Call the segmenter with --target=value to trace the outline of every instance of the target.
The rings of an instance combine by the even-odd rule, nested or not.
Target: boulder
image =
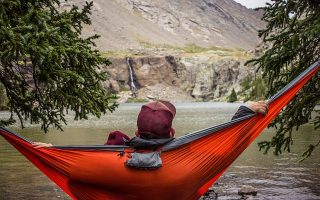
[[[253,196],[257,195],[257,189],[252,186],[248,185],[244,185],[241,187],[242,188],[238,190],[238,194],[242,196],[247,195],[253,195]]]

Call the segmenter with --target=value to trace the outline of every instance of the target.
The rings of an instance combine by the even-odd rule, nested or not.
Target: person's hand
[[[268,110],[268,104],[264,101],[260,101],[258,102],[249,102],[247,103],[247,107],[251,109],[251,110],[255,112],[263,115],[264,117],[267,114]]]
[[[32,145],[36,148],[38,149],[39,148],[47,147],[51,147],[54,146],[50,143],[37,142],[33,142]]]

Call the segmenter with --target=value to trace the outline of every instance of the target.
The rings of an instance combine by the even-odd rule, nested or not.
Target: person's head
[[[120,131],[114,131],[109,133],[107,143],[106,141],[105,145],[125,145],[125,143],[124,139],[128,141],[130,140],[130,137],[129,137],[125,134]]]
[[[152,139],[169,138],[174,136],[175,131],[172,127],[172,122],[176,112],[175,106],[169,102],[165,101],[159,101],[154,101],[142,106],[141,110],[138,116],[137,123],[138,130],[136,132],[136,136],[146,139]]]

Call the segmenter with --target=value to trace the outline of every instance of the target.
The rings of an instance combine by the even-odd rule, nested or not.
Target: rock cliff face
[[[183,38],[190,43],[195,43],[202,46],[215,45],[227,47],[235,47],[249,49],[255,46],[259,40],[257,36],[257,30],[263,28],[263,23],[259,20],[261,17],[261,13],[245,7],[231,0],[191,0],[193,1],[177,0],[117,0],[118,3],[133,13],[137,13],[146,19],[168,31]]]
[[[135,93],[138,99],[146,99],[151,98],[160,99],[164,99],[172,101],[215,100],[223,100],[230,93],[233,88],[238,92],[240,89],[239,82],[249,74],[253,73],[251,69],[243,65],[244,60],[240,59],[229,58],[225,59],[211,60],[206,57],[182,57],[167,56],[163,57],[148,57],[130,58],[130,63],[133,73],[133,82],[138,90]],[[106,82],[106,86],[121,95],[120,101],[126,101],[132,92],[130,86],[131,81],[128,64],[126,58],[120,58],[116,59],[112,59],[113,64],[107,68],[111,78]]]
[[[243,66],[243,64],[236,60],[232,59],[222,60],[214,62],[207,64],[203,64],[198,70],[196,74],[196,78],[194,82],[194,86],[191,94],[194,98],[208,100],[217,99],[221,99],[221,97],[224,97],[231,92],[232,88],[239,90],[239,82],[244,74],[248,72],[247,68]]]
[[[93,0],[92,18],[92,25],[84,27],[84,35],[91,35],[95,33],[101,35],[97,43],[98,47],[103,50],[125,50],[129,48],[135,49],[144,48],[144,44],[182,46],[190,44],[195,44],[201,46],[218,46],[232,48],[253,49],[259,41],[257,34],[257,30],[262,28],[264,25],[260,19],[261,13],[245,7],[231,0],[192,0],[188,1],[182,0]],[[61,2],[61,9],[70,9],[72,4],[80,6],[85,3],[81,0],[69,0]]]

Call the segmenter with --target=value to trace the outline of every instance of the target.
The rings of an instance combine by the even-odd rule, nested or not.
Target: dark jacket
[[[247,115],[255,114],[256,113],[249,108],[245,106],[240,106],[239,108],[232,118],[232,120],[242,117],[246,116]]]

